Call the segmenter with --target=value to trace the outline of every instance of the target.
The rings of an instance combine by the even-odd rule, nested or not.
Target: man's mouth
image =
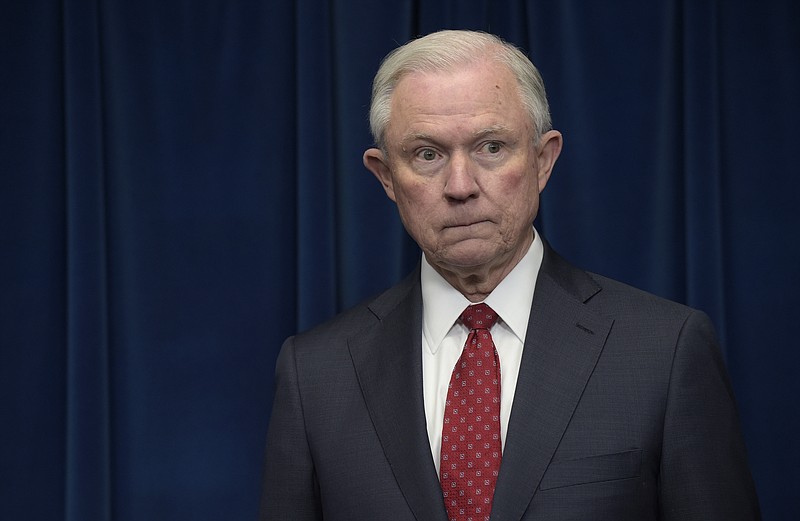
[[[489,222],[488,220],[484,219],[478,219],[480,220],[463,221],[449,224],[444,227],[446,228],[465,228],[484,223]]]

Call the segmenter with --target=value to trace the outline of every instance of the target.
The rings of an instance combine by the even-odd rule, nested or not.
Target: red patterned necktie
[[[440,468],[442,489],[449,521],[489,521],[493,497],[501,460],[500,415],[500,365],[496,349],[489,330],[498,318],[495,312],[486,304],[476,304],[468,307],[461,315],[461,320],[470,330],[462,354],[453,371],[448,389],[443,426]]]

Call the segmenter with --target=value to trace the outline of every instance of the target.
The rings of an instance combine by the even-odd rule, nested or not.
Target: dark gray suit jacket
[[[759,519],[758,505],[748,466],[731,389],[710,321],[704,314],[571,266],[547,246],[535,293],[492,512],[491,520],[635,520],[726,521]],[[267,441],[261,520],[313,520],[447,521],[426,431],[421,372],[421,296],[418,272],[378,297],[284,343],[277,363],[275,397]]]

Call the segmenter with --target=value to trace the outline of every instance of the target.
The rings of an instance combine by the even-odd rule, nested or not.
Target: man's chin
[[[450,246],[436,255],[427,255],[428,261],[433,264],[445,269],[451,270],[455,269],[459,270],[480,269],[480,268],[494,263],[502,256],[495,243],[489,241],[476,239],[469,239]]]

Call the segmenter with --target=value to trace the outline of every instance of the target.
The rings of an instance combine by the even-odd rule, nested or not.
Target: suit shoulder
[[[715,359],[714,366],[720,360],[718,340],[711,319],[703,312],[609,278],[594,274],[590,274],[603,288],[586,304],[597,313],[612,319],[614,324],[606,346],[609,353],[625,353],[624,360],[638,360],[641,367],[662,367],[664,377],[670,373],[675,358],[680,355],[695,360]]]
[[[302,350],[323,348],[327,349],[334,345],[345,343],[347,338],[357,335],[361,331],[374,326],[406,300],[418,285],[419,278],[418,272],[414,272],[399,283],[376,295],[366,299],[358,304],[315,326],[292,337],[295,349]]]
[[[647,317],[657,318],[661,320],[674,320],[683,323],[691,314],[697,314],[705,317],[705,314],[684,304],[679,303],[607,277],[593,273],[586,273],[595,280],[602,289],[587,304],[596,307],[604,313],[616,319],[624,318]]]

